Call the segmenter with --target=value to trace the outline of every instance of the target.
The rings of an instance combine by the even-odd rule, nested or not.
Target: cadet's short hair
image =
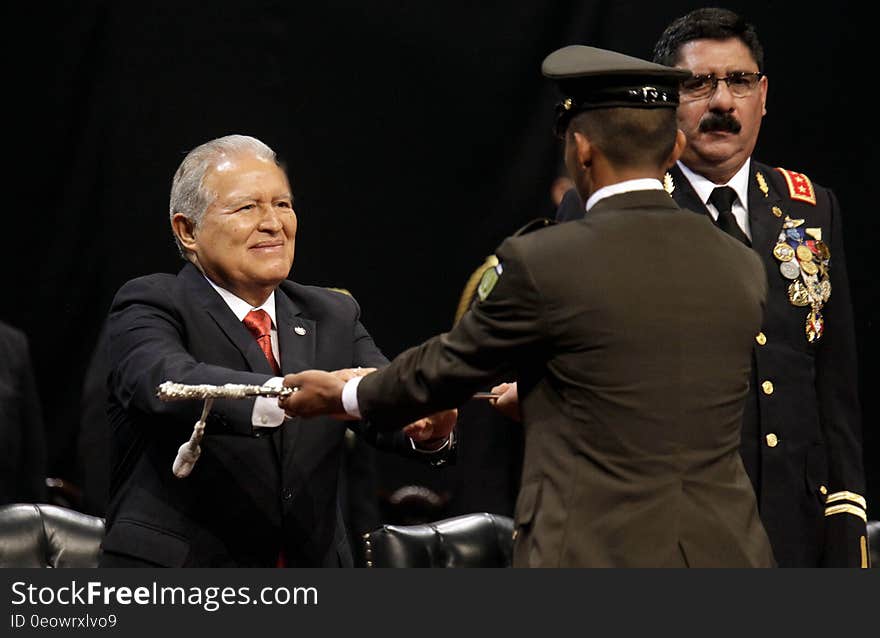
[[[700,8],[676,19],[664,30],[654,48],[653,59],[655,63],[673,66],[678,62],[680,48],[688,42],[699,39],[707,39],[722,40],[732,38],[738,38],[747,46],[760,71],[764,71],[764,54],[754,26],[733,11],[720,8]]]
[[[668,108],[647,109],[639,108],[607,108],[585,111],[575,116],[569,124],[568,133],[579,132],[586,136],[593,145],[597,146],[614,166],[620,168],[652,168],[663,167],[675,146],[677,130],[676,109]]]
[[[227,135],[207,142],[191,150],[182,161],[173,178],[170,195],[169,216],[172,220],[176,213],[182,214],[197,227],[203,218],[204,214],[216,195],[207,191],[203,183],[207,172],[224,158],[247,152],[261,159],[278,164],[275,152],[263,142],[253,137],[242,135]],[[185,250],[175,234],[175,241],[182,257],[186,258]]]

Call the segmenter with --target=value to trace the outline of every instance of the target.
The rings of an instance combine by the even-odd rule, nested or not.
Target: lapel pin
[[[293,329],[295,333],[303,337],[306,333],[306,329],[301,326],[297,326]]]

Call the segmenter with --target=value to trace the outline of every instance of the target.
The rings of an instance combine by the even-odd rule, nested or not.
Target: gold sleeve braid
[[[857,516],[867,523],[867,505],[864,497],[856,493],[848,491],[839,491],[827,495],[826,500],[825,517],[840,514],[851,514]]]
[[[826,500],[825,516],[828,517],[840,514],[850,514],[860,518],[863,522],[867,523],[867,504],[864,497],[856,493],[844,490],[827,495]],[[859,536],[860,565],[863,569],[870,566],[866,535]]]

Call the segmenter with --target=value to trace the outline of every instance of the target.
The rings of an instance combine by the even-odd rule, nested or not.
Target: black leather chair
[[[55,505],[18,503],[0,507],[0,568],[13,567],[97,567],[100,544],[104,534],[104,519]]]
[[[880,520],[869,520],[867,523],[867,541],[870,559],[870,566],[873,568],[880,568]]]
[[[430,523],[404,526],[386,525],[363,536],[366,567],[510,567],[513,539],[513,521],[509,517],[486,513],[476,513],[445,519]]]

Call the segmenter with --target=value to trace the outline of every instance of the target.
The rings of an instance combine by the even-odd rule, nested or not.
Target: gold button
[[[772,448],[778,446],[778,436],[773,433],[769,433],[766,437],[766,441],[768,446]]]
[[[766,379],[761,385],[763,392],[767,395],[771,395],[774,391],[774,387],[772,382]]]
[[[821,485],[819,489],[820,493],[823,495],[827,495],[827,490],[826,486],[822,485]]]
[[[758,344],[762,346],[766,344],[767,340],[766,336],[763,332],[759,332],[756,336],[755,339]]]

